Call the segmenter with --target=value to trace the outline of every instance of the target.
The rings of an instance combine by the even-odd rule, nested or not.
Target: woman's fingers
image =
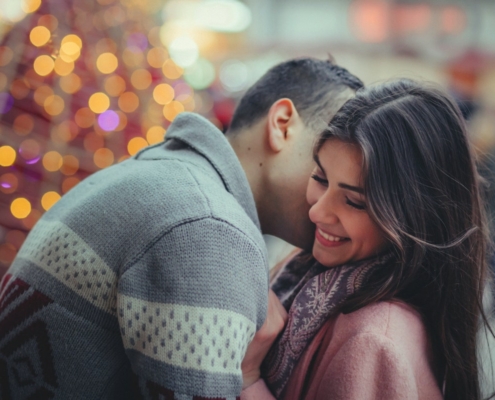
[[[247,350],[246,354],[241,365],[243,376],[243,388],[245,388],[258,380],[260,376],[260,367],[263,360],[271,346],[286,324],[288,316],[286,311],[273,291],[269,290],[267,314],[266,320],[260,329],[255,335]]]

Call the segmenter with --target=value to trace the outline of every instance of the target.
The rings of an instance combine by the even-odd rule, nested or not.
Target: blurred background
[[[485,176],[491,181],[495,164],[491,161],[495,146],[495,0],[429,0],[132,0],[0,0],[0,276],[8,268],[32,226],[61,196],[90,174],[132,156],[142,147],[162,141],[169,125],[180,112],[193,111],[202,114],[223,130],[227,127],[237,100],[245,89],[276,63],[298,56],[332,57],[368,84],[402,76],[437,82],[455,97],[469,123],[471,137],[479,154]],[[285,248],[271,251],[272,262],[278,261]],[[493,190],[488,189],[490,204],[494,202]]]

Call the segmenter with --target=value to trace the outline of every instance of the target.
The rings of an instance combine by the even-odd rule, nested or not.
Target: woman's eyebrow
[[[355,186],[344,183],[338,183],[338,186],[341,188],[357,192],[357,193],[364,194],[364,189],[360,187]],[[323,173],[326,175],[326,173],[320,162],[319,158],[317,154],[313,154],[313,158],[315,162]]]
[[[321,164],[319,159],[318,154],[315,153],[313,156],[313,159],[323,173],[325,174],[325,171]]]
[[[338,186],[341,188],[357,192],[361,194],[365,193],[363,188],[350,185],[343,183],[338,183]]]

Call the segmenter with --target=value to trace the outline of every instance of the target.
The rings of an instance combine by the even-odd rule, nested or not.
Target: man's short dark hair
[[[341,95],[347,93],[349,97],[349,90],[356,91],[364,86],[363,82],[345,69],[337,65],[331,60],[320,60],[312,58],[301,58],[289,60],[273,67],[254,84],[242,97],[235,111],[227,133],[234,133],[251,126],[268,113],[270,106],[281,98],[289,98],[294,104],[304,123],[309,127],[316,130],[322,129],[322,123],[327,124],[344,102]]]

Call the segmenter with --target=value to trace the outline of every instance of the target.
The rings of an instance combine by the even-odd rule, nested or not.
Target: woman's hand
[[[260,376],[260,367],[263,360],[275,340],[284,327],[287,321],[287,313],[274,292],[270,288],[268,300],[268,307],[266,320],[249,345],[241,366],[243,377],[243,389],[249,386],[258,380]]]

